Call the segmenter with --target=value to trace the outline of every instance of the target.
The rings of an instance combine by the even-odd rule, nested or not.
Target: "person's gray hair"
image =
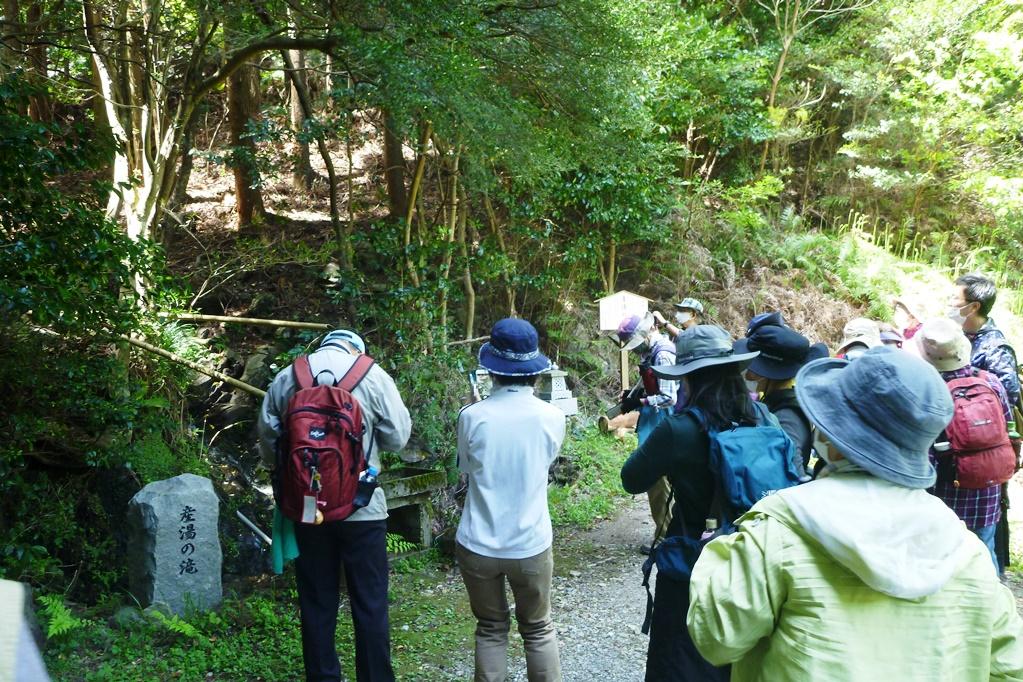
[[[961,276],[955,281],[956,285],[964,288],[964,298],[967,303],[976,302],[980,303],[979,315],[987,318],[996,300],[997,290],[995,283],[990,279],[978,273],[970,273]]]

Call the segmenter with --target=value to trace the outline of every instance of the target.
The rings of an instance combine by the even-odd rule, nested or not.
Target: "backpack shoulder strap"
[[[315,379],[312,373],[310,363],[307,355],[300,355],[295,360],[292,366],[294,378],[299,390],[307,389],[313,387],[315,383]]]
[[[687,407],[682,413],[689,413],[695,420],[701,430],[709,435],[711,430],[709,423],[705,414],[698,407]]]
[[[358,386],[368,373],[375,361],[368,355],[362,354],[356,356],[356,360],[339,382],[337,386],[351,393]]]
[[[775,415],[771,411],[766,404],[759,401],[753,401],[753,408],[757,415],[757,422],[752,426],[767,426],[780,427],[780,423]]]

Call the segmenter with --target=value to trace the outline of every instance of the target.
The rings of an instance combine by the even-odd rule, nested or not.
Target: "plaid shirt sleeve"
[[[652,396],[646,396],[647,404],[657,407],[670,407],[675,403],[678,390],[679,382],[660,378],[658,378],[659,394]],[[666,352],[661,352],[656,355],[653,365],[658,366],[669,366],[675,364],[675,357],[674,353]]]

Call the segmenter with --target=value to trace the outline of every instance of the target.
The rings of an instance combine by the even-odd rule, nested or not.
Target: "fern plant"
[[[199,636],[199,631],[192,625],[173,614],[168,616],[157,610],[153,609],[152,614],[155,619],[170,631],[192,639],[197,639]]]
[[[386,538],[386,548],[388,553],[393,554],[400,554],[415,551],[420,548],[418,544],[407,540],[397,534],[387,533]]]
[[[43,595],[38,598],[42,606],[41,612],[46,621],[48,638],[58,638],[84,626],[85,621],[74,616],[64,603],[62,597],[57,595]]]

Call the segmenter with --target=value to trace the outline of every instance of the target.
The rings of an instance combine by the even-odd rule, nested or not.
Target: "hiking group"
[[[777,311],[755,316],[737,342],[720,326],[704,323],[705,307],[692,297],[679,302],[674,324],[658,313],[624,318],[617,331],[624,348],[640,355],[640,381],[599,424],[605,430],[635,427],[639,445],[621,467],[622,484],[627,493],[648,493],[655,530],[643,571],[648,595],[646,680],[1023,680],[1023,632],[1012,594],[999,579],[1007,561],[1005,484],[1018,467],[1019,437],[1014,428],[1021,393],[1012,349],[989,315],[997,292],[989,279],[969,274],[956,281],[946,317],[921,322],[900,304],[906,324],[897,330],[860,317],[849,322],[835,355],[788,326]],[[295,556],[306,680],[341,680],[335,637],[342,567],[354,621],[356,678],[393,681],[387,612],[386,501],[377,483],[380,449],[400,450],[410,436],[410,416],[390,376],[365,355],[365,341],[352,331],[330,332],[317,351],[276,375],[259,418],[260,446],[276,482],[275,551]],[[456,558],[475,620],[475,681],[505,681],[511,614],[505,586],[510,587],[530,681],[562,680],[558,643],[551,610],[553,532],[547,501],[548,472],[566,436],[566,417],[560,409],[532,395],[536,379],[551,368],[532,324],[509,317],[495,324],[478,362],[494,381],[489,397],[466,404],[457,417],[457,456],[467,493],[456,537]]]

